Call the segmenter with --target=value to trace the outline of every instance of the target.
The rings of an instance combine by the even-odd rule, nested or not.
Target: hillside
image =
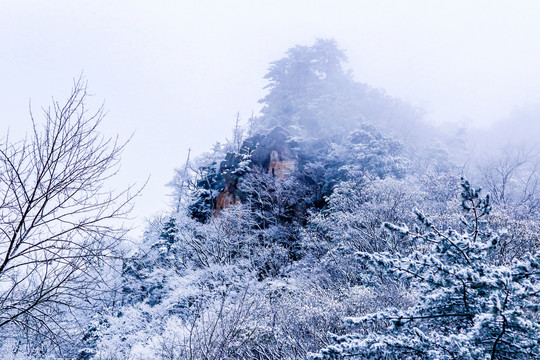
[[[494,149],[488,162],[475,145],[489,143],[480,133],[456,128],[446,131],[425,122],[421,110],[355,79],[343,69],[347,58],[333,40],[317,40],[312,46],[296,46],[269,66],[267,94],[261,101],[264,110],[244,128],[237,125],[229,142],[217,145],[209,152],[180,166],[172,182],[175,209],[149,223],[142,242],[117,264],[118,275],[112,280],[115,290],[101,309],[85,315],[92,320],[66,347],[77,360],[104,359],[530,359],[540,358],[540,327],[538,309],[540,290],[540,200],[539,155],[531,149],[508,148],[500,154]]]
[[[490,333],[469,335],[472,324],[460,326],[455,333],[470,336],[459,341],[444,339],[454,330],[411,336],[406,330],[396,339],[381,326],[391,320],[366,325],[346,320],[374,313],[406,314],[429,293],[388,264],[376,271],[357,254],[379,254],[382,264],[429,251],[430,244],[419,240],[429,236],[419,228],[415,207],[430,216],[427,230],[438,227],[441,235],[452,228],[465,239],[473,232],[485,240],[499,236],[502,241],[494,245],[485,266],[504,266],[538,252],[537,192],[524,218],[520,204],[503,208],[494,203],[490,219],[487,208],[473,216],[471,210],[487,205],[481,195],[468,196],[471,186],[459,180],[461,164],[453,162],[451,154],[467,153],[462,139],[446,135],[424,122],[420,111],[380,91],[355,81],[341,67],[346,58],[333,41],[319,40],[312,46],[297,46],[289,50],[286,57],[271,64],[267,77],[269,84],[262,115],[252,120],[249,129],[235,128],[234,141],[215,148],[212,153],[193,162],[177,173],[176,185],[180,203],[178,210],[148,230],[144,248],[124,266],[123,315],[106,315],[106,325],[96,326],[96,337],[88,353],[103,358],[120,353],[141,358],[154,358],[168,350],[171,358],[232,359],[304,359],[310,357],[339,358],[379,349],[384,358],[399,358],[401,353],[421,359],[450,341],[455,348],[479,340],[475,354],[491,353],[500,323],[495,317]],[[504,346],[524,354],[539,354],[534,340],[521,344],[539,326],[531,324],[529,329],[514,328],[516,340]],[[443,324],[434,316],[427,330],[431,332]],[[483,223],[481,230],[464,221],[464,216],[475,221]],[[432,303],[420,316],[437,311]],[[369,334],[367,345],[361,345],[362,334]],[[342,335],[358,334],[336,340],[332,334]],[[426,269],[416,268],[412,271],[420,275]],[[490,311],[478,308],[478,316]],[[466,250],[481,245],[466,244]],[[459,300],[440,299],[449,304]],[[456,358],[469,358],[459,353]]]

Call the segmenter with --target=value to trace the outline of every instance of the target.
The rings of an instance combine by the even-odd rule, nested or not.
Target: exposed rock
[[[292,174],[296,171],[297,163],[297,159],[287,159],[282,157],[276,150],[272,150],[270,154],[270,161],[269,166],[268,173],[276,177],[280,178],[284,178]]]
[[[232,191],[232,192],[226,187],[217,197],[214,211],[215,215],[218,215],[220,211],[233,205],[238,205],[242,203],[236,193],[238,191]]]
[[[258,137],[258,140],[251,153],[251,158],[254,164],[266,169],[269,167],[271,152],[275,151],[283,158],[294,158],[293,152],[288,144],[289,134],[284,128],[277,126],[270,131],[266,136]],[[247,138],[246,142],[252,143],[254,142]]]
[[[252,152],[251,157],[253,164],[261,168],[266,172],[274,175],[278,177],[284,177],[293,173],[296,171],[297,163],[298,162],[297,157],[291,146],[289,141],[290,135],[286,130],[279,126],[277,126],[270,131],[265,137],[259,140],[259,142]]]
[[[214,214],[218,214],[222,210],[231,206],[240,204],[242,195],[238,189],[238,183],[247,172],[254,171],[262,171],[279,178],[284,178],[295,173],[297,169],[298,159],[296,154],[292,148],[289,139],[290,135],[286,130],[278,126],[273,129],[266,135],[259,134],[245,140],[241,148],[240,153],[229,153],[220,165],[220,172],[225,181],[225,186],[222,191],[218,195],[214,204]]]

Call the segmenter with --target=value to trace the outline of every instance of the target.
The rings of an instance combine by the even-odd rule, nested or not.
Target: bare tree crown
[[[97,131],[104,114],[103,107],[90,114],[84,105],[87,95],[86,84],[80,79],[75,82],[70,96],[63,104],[56,102],[49,108],[44,110],[45,120],[43,126],[32,117],[33,131],[24,141],[12,142],[7,138],[0,142],[0,326],[16,325],[55,337],[62,326],[57,319],[59,314],[91,303],[103,290],[103,281],[99,281],[104,260],[112,255],[117,244],[126,233],[121,224],[131,210],[132,199],[139,193],[129,188],[114,194],[106,190],[106,180],[117,173],[121,153],[125,145],[116,139],[106,138]]]

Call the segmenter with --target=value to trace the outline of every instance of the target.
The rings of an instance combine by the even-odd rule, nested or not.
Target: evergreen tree
[[[466,214],[463,220],[465,228],[463,232],[452,230],[443,232],[434,227],[427,217],[418,212],[418,218],[426,229],[423,233],[418,229],[411,232],[407,228],[386,224],[387,228],[411,238],[416,242],[419,250],[407,257],[393,256],[386,253],[359,253],[360,257],[368,262],[374,270],[382,270],[389,274],[397,276],[410,283],[418,298],[417,304],[406,310],[392,309],[349,320],[358,326],[359,333],[335,337],[336,343],[314,355],[314,359],[447,359],[461,360],[496,359],[537,359],[540,355],[540,326],[538,313],[540,297],[540,253],[531,254],[507,267],[495,264],[492,260],[493,250],[499,237],[488,229],[485,220],[491,208],[488,196],[480,197],[480,190],[473,189],[467,181],[462,181],[462,206]]]
[[[409,131],[417,122],[419,115],[418,110],[403,102],[365,84],[354,81],[350,72],[344,71],[342,64],[348,60],[345,53],[339,49],[336,42],[331,39],[319,39],[311,46],[295,46],[287,51],[287,56],[272,63],[265,78],[270,81],[267,86],[269,93],[258,102],[263,103],[262,116],[255,120],[255,131],[265,131],[277,125],[282,126],[293,134],[308,137],[321,137],[353,129],[366,122],[380,126],[386,126],[392,124],[392,128],[400,127],[398,135],[403,135],[404,130]]]

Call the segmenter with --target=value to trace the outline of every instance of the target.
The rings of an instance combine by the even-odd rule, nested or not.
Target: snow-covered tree
[[[88,96],[86,84],[81,78],[74,82],[72,91],[64,103],[54,101],[51,107],[43,110],[43,121],[38,121],[31,113],[32,127],[30,133],[24,140],[16,141],[8,137],[0,139],[0,347],[13,340],[16,344],[15,349],[28,349],[28,353],[46,356],[69,356],[75,344],[74,340],[81,331],[80,323],[85,323],[88,313],[108,304],[116,285],[112,279],[119,254],[119,246],[128,231],[121,225],[131,210],[133,200],[140,190],[113,192],[107,191],[108,180],[117,173],[124,144],[100,134],[99,126],[104,117],[103,107],[92,113],[86,107]]]
[[[485,219],[491,209],[489,196],[481,197],[479,189],[473,189],[467,181],[463,181],[462,204],[465,214],[463,220],[466,231],[460,232],[451,229],[443,232],[433,226],[429,219],[418,211],[417,215],[425,230],[410,231],[406,228],[388,224],[387,228],[417,242],[418,250],[409,256],[399,256],[382,253],[359,253],[360,257],[369,263],[374,270],[382,270],[410,284],[418,299],[415,305],[407,309],[391,309],[348,320],[357,326],[356,333],[335,337],[335,343],[314,355],[314,359],[450,359],[458,360],[487,359],[537,359],[540,355],[540,324],[539,320],[540,288],[540,253],[530,254],[508,266],[497,265],[492,262],[493,250],[500,236],[488,228]]]
[[[418,110],[403,102],[365,84],[354,81],[350,72],[344,71],[342,65],[348,58],[333,39],[317,39],[312,46],[296,46],[288,50],[285,57],[272,63],[265,78],[269,80],[269,93],[258,102],[263,103],[262,116],[255,120],[255,127],[258,131],[267,130],[277,125],[284,127],[292,133],[307,136],[327,135],[353,128],[364,122],[381,125],[401,123],[402,130],[413,126],[419,118]]]

